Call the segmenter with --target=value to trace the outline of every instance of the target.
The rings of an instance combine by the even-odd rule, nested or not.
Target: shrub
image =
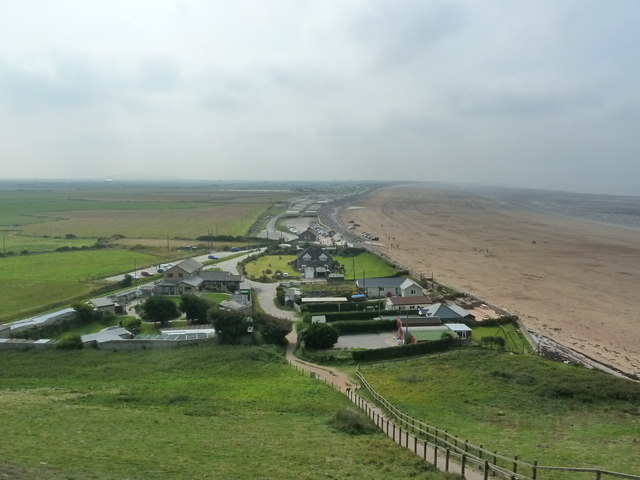
[[[336,328],[329,324],[316,323],[309,326],[302,331],[300,340],[305,342],[305,347],[312,349],[322,349],[331,348],[338,340],[339,334]]]
[[[492,336],[486,336],[481,339],[481,346],[486,346],[491,348],[496,347],[502,350],[504,350],[506,344],[506,340],[502,337]]]
[[[351,435],[362,435],[371,434],[377,431],[375,426],[370,420],[359,413],[358,411],[351,407],[341,407],[328,422],[331,427],[338,431]]]
[[[62,340],[56,344],[56,348],[68,350],[79,349],[83,349],[83,344],[80,335],[75,335]]]

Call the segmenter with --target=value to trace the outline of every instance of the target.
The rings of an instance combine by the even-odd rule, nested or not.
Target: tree
[[[306,328],[301,334],[301,338],[305,343],[305,348],[316,349],[325,349],[333,347],[338,340],[339,336],[338,330],[332,325],[324,323],[315,323]]]
[[[193,323],[205,323],[208,321],[207,316],[208,311],[211,307],[212,303],[206,299],[192,294],[184,294],[181,296],[180,309],[186,316],[187,320]]]
[[[161,324],[165,324],[170,320],[179,316],[179,312],[175,303],[169,298],[162,296],[152,296],[145,301],[142,306],[144,313],[145,319],[155,322],[160,322]]]
[[[72,306],[75,311],[76,318],[79,324],[88,324],[93,322],[96,318],[96,313],[93,308],[89,304],[79,302],[74,304]]]
[[[247,335],[248,329],[252,324],[252,322],[245,312],[229,311],[216,308],[212,308],[209,312],[209,319],[213,325],[216,331],[216,335],[220,343],[227,344],[234,344],[239,343],[241,337]]]
[[[255,328],[262,333],[264,340],[269,343],[280,345],[287,345],[286,335],[292,331],[292,323],[290,320],[273,316],[262,312],[256,312],[253,314],[254,328]]]
[[[141,323],[142,323],[140,319],[135,317],[127,317],[119,322],[121,326],[129,331],[133,334],[137,334],[140,333]]]

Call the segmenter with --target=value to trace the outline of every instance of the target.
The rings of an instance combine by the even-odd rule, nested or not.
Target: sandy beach
[[[640,231],[539,212],[455,187],[411,184],[380,189],[359,203],[341,212],[341,221],[345,226],[350,219],[360,224],[356,232],[368,231],[380,237],[378,249],[399,264],[420,275],[431,277],[458,290],[470,293],[519,316],[527,328],[547,336],[562,344],[627,373],[640,375],[640,238]]]

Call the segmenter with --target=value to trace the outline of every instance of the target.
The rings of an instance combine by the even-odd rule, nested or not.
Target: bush
[[[506,342],[505,338],[501,337],[493,336],[486,336],[481,339],[481,346],[494,347],[494,346],[500,349],[500,350],[504,350]]]
[[[373,423],[367,418],[360,414],[358,411],[351,407],[341,407],[329,421],[329,425],[338,431],[351,435],[362,435],[371,434],[377,431],[377,429]]]
[[[309,326],[302,331],[300,340],[305,342],[305,348],[316,349],[323,349],[332,348],[338,340],[339,334],[336,328],[329,324],[316,323]]]
[[[58,342],[55,348],[68,350],[79,349],[83,349],[83,344],[81,338],[82,337],[78,335],[74,335]]]

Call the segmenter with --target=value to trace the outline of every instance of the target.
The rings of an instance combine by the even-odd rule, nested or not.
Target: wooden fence
[[[537,461],[531,463],[523,461],[517,457],[509,457],[490,450],[481,445],[476,445],[444,430],[409,416],[397,408],[371,387],[361,371],[357,368],[356,375],[361,385],[369,394],[375,403],[391,420],[380,419],[375,412],[371,413],[371,406],[365,401],[356,400],[355,403],[367,413],[381,429],[387,428],[386,433],[395,440],[395,429],[405,433],[408,442],[409,433],[414,439],[416,453],[418,453],[418,445],[422,443],[426,460],[426,451],[429,446],[435,453],[433,463],[437,465],[437,453],[439,449],[445,456],[445,460],[448,464],[450,458],[454,458],[462,464],[462,476],[466,478],[464,472],[468,465],[475,466],[483,472],[485,480],[490,475],[494,477],[510,480],[541,480],[552,478],[545,474],[553,471],[574,472],[573,478],[604,480],[609,477],[640,480],[640,476],[593,468],[562,467],[539,465]],[[389,434],[389,427],[394,431]]]

